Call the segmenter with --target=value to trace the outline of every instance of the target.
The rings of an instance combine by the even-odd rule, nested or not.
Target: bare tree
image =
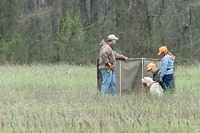
[[[86,0],[79,0],[79,4],[80,12],[81,15],[80,15],[82,22],[84,26],[88,26],[89,24],[89,17],[87,9],[87,5]]]
[[[180,26],[181,38],[181,42],[180,46],[183,51],[186,52],[187,52],[189,48],[189,55],[190,56],[186,55],[191,58],[191,56],[192,48],[190,47],[191,43],[191,31],[190,33],[191,29],[190,30],[191,26],[191,15],[190,4],[190,0],[181,0],[180,11],[181,22]]]

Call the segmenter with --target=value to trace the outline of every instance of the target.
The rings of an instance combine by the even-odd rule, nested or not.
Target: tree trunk
[[[97,9],[96,0],[90,0],[90,23],[92,24],[97,22],[98,20]]]
[[[29,11],[33,10],[35,8],[34,1],[35,0],[28,0],[28,7]]]
[[[80,12],[81,16],[80,16],[83,24],[86,28],[89,24],[89,18],[87,10],[87,5],[86,0],[80,0],[79,3]]]
[[[164,34],[162,28],[162,24],[161,20],[163,13],[163,12],[165,8],[165,4],[164,0],[160,0],[159,3],[159,8],[160,6],[159,10],[158,21],[158,28],[160,31],[160,40],[161,44],[165,44],[165,40],[164,37],[165,39]]]
[[[181,38],[181,42],[180,46],[182,50],[183,49],[184,52],[182,53],[188,53],[187,56],[187,57],[191,58],[191,51],[192,51],[190,46],[191,44],[191,36],[190,29],[191,19],[190,4],[190,0],[182,0],[181,3],[180,10],[181,22],[180,26]],[[189,49],[189,53],[188,51]]]

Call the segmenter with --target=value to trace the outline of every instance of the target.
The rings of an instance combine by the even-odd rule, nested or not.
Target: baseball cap
[[[161,46],[159,49],[158,55],[159,55],[163,52],[168,51],[167,47],[165,46]]]
[[[157,66],[153,63],[149,63],[147,67],[147,71],[149,72],[152,68],[152,67]]]
[[[108,40],[118,40],[120,38],[117,38],[114,34],[110,34],[108,37]]]

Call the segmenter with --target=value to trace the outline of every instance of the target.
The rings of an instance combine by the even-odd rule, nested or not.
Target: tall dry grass
[[[25,65],[7,66],[0,66],[0,132],[55,132],[76,133],[74,132],[97,133],[101,132],[110,133],[120,133],[125,132],[136,133],[140,132],[149,133],[167,132],[168,133],[200,132],[200,112],[199,107],[200,103],[199,80],[200,66],[194,66],[188,67],[180,66],[176,68],[176,84],[177,88],[175,94],[170,95],[166,95],[160,98],[143,95],[125,95],[119,96],[103,95],[97,95],[96,68],[95,66],[72,66],[62,63],[64,64],[50,65],[33,65],[29,66]]]

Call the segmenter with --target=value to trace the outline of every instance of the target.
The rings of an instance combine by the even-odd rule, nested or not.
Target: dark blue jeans
[[[169,74],[167,75],[166,75],[162,78],[163,82],[161,82],[161,87],[165,90],[163,91],[168,91],[169,90],[170,82],[173,78],[173,74]]]

